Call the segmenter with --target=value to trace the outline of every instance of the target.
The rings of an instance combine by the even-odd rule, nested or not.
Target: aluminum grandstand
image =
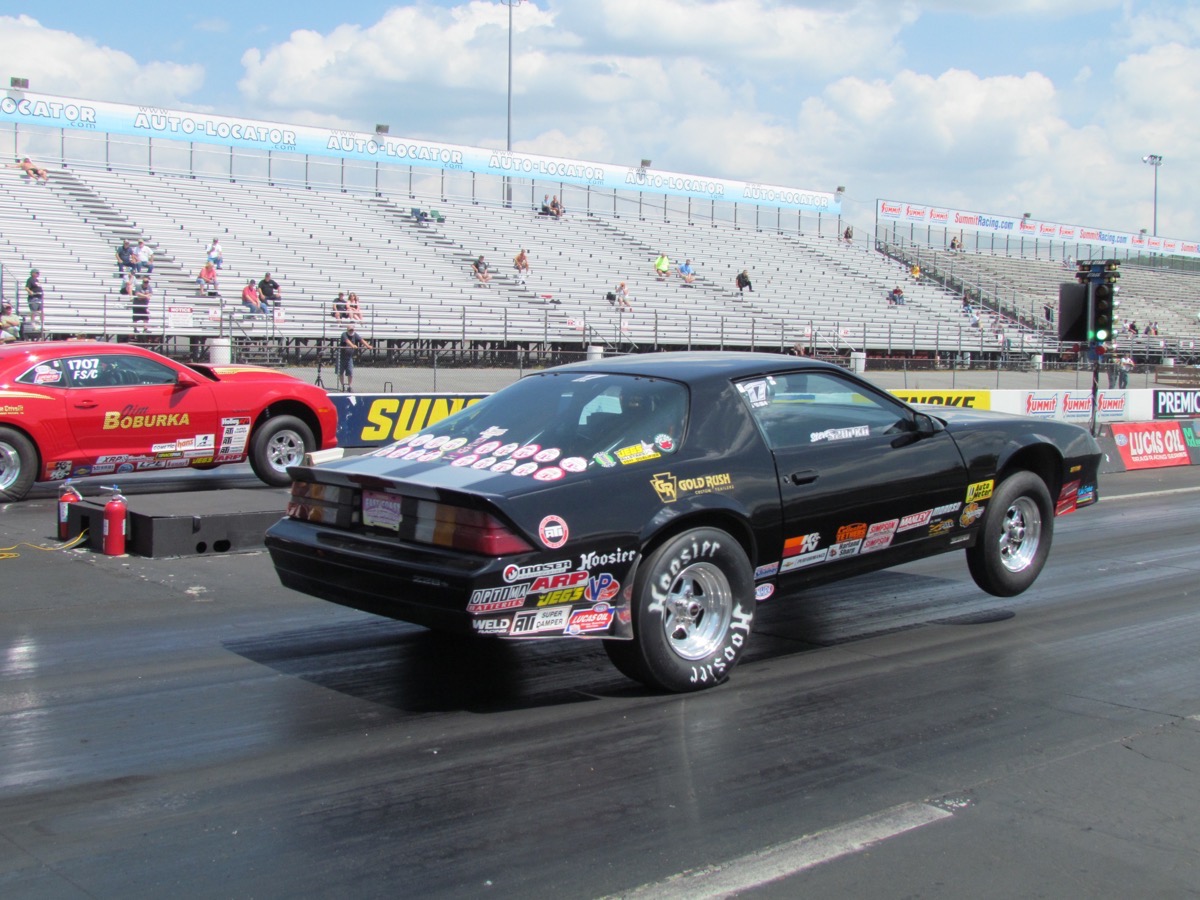
[[[145,340],[171,353],[205,359],[215,345],[246,361],[293,364],[311,359],[343,330],[332,303],[339,291],[356,292],[364,312],[360,329],[387,363],[426,362],[429,356],[546,363],[591,352],[694,348],[779,350],[881,364],[966,358],[1001,366],[1074,359],[1074,347],[1058,343],[1054,321],[1059,284],[1073,276],[1072,258],[1121,258],[1121,318],[1160,324],[1158,336],[1121,336],[1120,345],[1143,362],[1195,362],[1200,274],[1172,264],[1170,253],[1111,252],[1082,240],[981,237],[968,229],[877,220],[873,224],[846,222],[832,195],[756,188],[722,196],[712,180],[630,171],[617,188],[601,182],[600,166],[547,165],[544,157],[505,158],[502,170],[471,171],[449,149],[416,157],[415,145],[387,145],[388,159],[371,159],[373,139],[329,138],[323,151],[301,152],[293,130],[272,125],[265,146],[239,141],[237,129],[208,127],[208,136],[160,127],[152,136],[93,115],[90,128],[30,115],[32,94],[10,91],[0,117],[0,154],[34,158],[51,173],[44,186],[14,168],[0,169],[0,293],[22,307],[28,270],[40,269],[46,292],[42,337],[83,335]],[[150,336],[135,335],[129,299],[120,294],[115,249],[125,239],[155,248]],[[244,313],[240,289],[268,271],[282,284],[283,303],[271,316]],[[214,236],[224,245],[217,293],[198,293],[195,279]],[[660,252],[696,267],[695,281],[657,277],[652,264]],[[486,286],[474,279],[469,264],[483,254],[495,275]],[[561,218],[541,213],[542,197],[558,195],[567,210]],[[611,303],[607,294],[626,281],[633,309]],[[526,247],[533,267],[520,279],[511,258]],[[93,104],[139,123],[138,108]],[[738,291],[734,278],[747,269],[754,291]],[[887,299],[896,285],[903,288],[903,305]],[[952,238],[963,241],[964,251],[948,250]]]

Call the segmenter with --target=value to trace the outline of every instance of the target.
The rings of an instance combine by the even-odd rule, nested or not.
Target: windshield
[[[608,468],[654,459],[676,451],[683,437],[688,405],[688,390],[678,383],[657,379],[597,373],[535,374],[397,443],[376,451],[374,455],[432,462],[438,460],[501,472],[552,464],[570,473],[596,466]]]

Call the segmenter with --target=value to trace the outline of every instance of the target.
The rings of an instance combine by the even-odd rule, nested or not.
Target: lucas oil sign
[[[425,428],[479,401],[489,395],[485,393],[458,394],[354,395],[332,394],[330,398],[338,410],[338,444],[344,447],[365,447],[385,445]]]

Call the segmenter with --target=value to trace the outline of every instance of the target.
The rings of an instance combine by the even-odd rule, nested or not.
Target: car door
[[[892,397],[834,370],[803,370],[754,379],[737,385],[760,424],[775,458],[782,502],[783,548],[779,569],[782,584],[803,580],[809,569],[842,564],[850,568],[876,568],[903,555],[901,548],[943,532],[945,520],[961,507],[967,482],[966,467],[952,438],[933,418],[917,414]]]
[[[219,424],[212,391],[205,384],[179,385],[177,370],[157,360],[134,354],[89,354],[68,357],[62,360],[71,382],[66,403],[77,445],[88,460],[102,466],[115,465],[118,472],[183,466],[213,458]]]

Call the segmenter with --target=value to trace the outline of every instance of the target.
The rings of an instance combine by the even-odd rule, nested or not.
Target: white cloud
[[[15,17],[0,16],[0,59],[4,59],[8,74],[29,77],[31,88],[41,92],[142,104],[177,105],[186,97],[199,89],[204,81],[203,67],[156,61],[142,62],[122,51],[100,45],[89,39],[68,32],[46,28],[29,15]]]

